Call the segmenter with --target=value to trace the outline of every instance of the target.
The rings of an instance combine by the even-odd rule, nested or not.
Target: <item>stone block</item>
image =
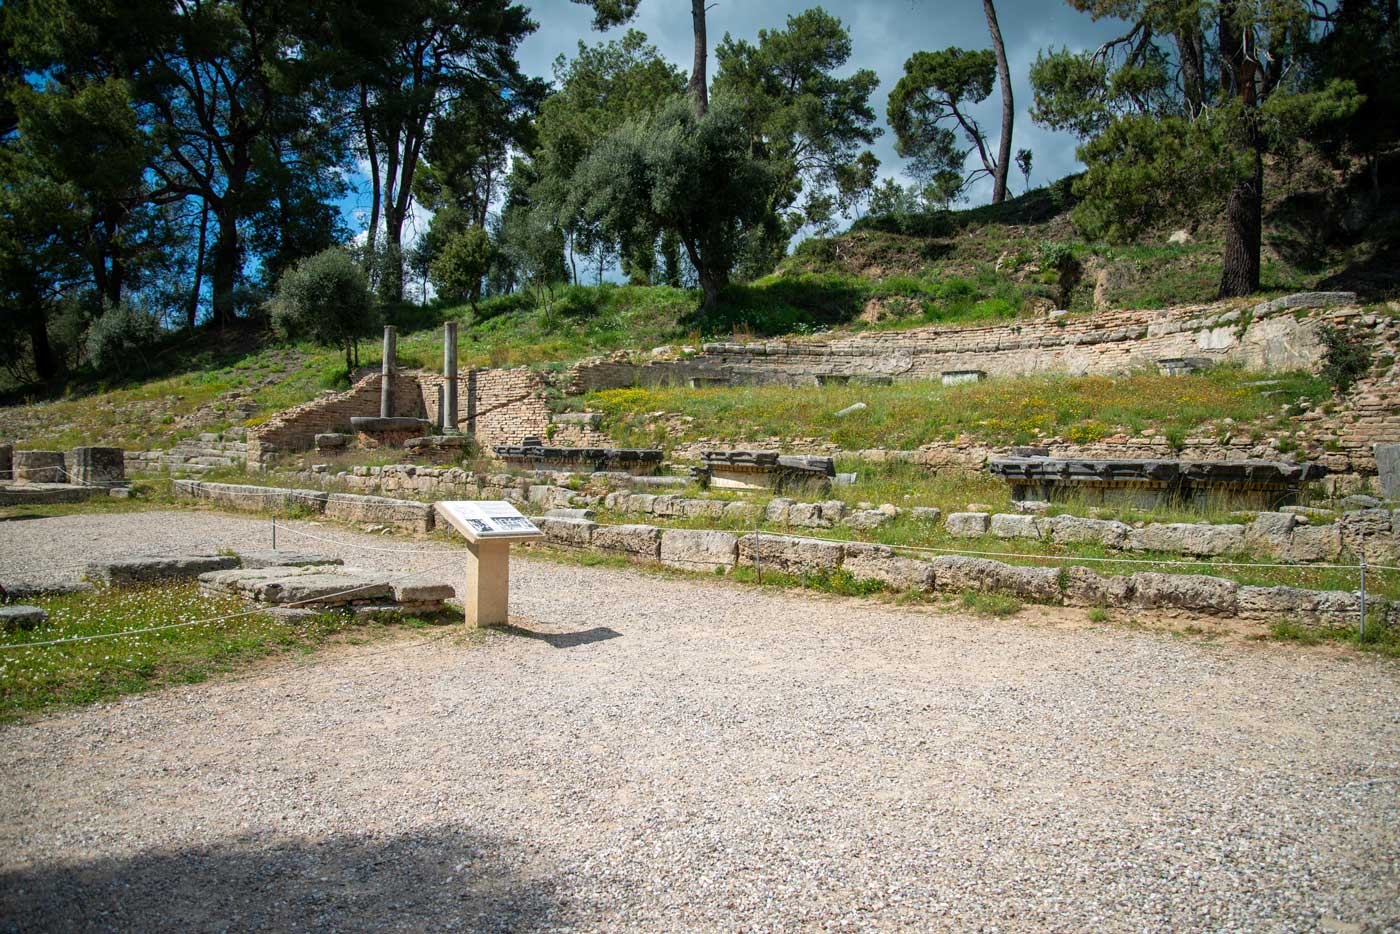
[[[7,633],[31,630],[43,624],[47,619],[46,611],[38,606],[17,605],[0,606],[0,631]]]
[[[749,534],[739,540],[739,560],[741,564],[753,565],[757,562],[761,568],[793,574],[829,572],[841,567],[843,556],[843,544],[806,538],[760,534]]]
[[[593,547],[621,552],[657,561],[659,557],[661,530],[655,526],[632,524],[597,527],[592,536]]]
[[[1342,545],[1340,529],[1334,524],[1295,527],[1284,545],[1275,545],[1275,556],[1287,561],[1302,562],[1315,562],[1332,561],[1339,557]]]
[[[1378,483],[1383,496],[1391,500],[1400,500],[1400,444],[1375,444],[1374,449],[1378,472]],[[0,453],[0,470],[3,470],[3,455]]]
[[[890,521],[890,516],[879,510],[856,510],[842,520],[842,524],[856,530],[870,530],[878,528]]]
[[[1049,540],[1057,544],[1082,543],[1098,543],[1110,548],[1121,549],[1126,545],[1131,527],[1121,522],[1110,520],[1089,519],[1064,515],[1037,520],[1040,527],[1048,533]]]
[[[932,560],[938,590],[948,592],[972,591],[1004,594],[1038,602],[1055,603],[1061,600],[1058,571],[1052,568],[1014,566],[991,560],[958,556],[941,556]]]
[[[1041,535],[1037,519],[1034,515],[1018,514],[994,514],[990,520],[990,531],[994,536],[1004,539],[1016,538],[1039,539]]]
[[[847,514],[849,510],[845,502],[841,500],[833,500],[823,501],[820,505],[823,519],[833,524],[841,521]]]
[[[1369,559],[1378,546],[1382,548],[1389,544],[1394,528],[1392,511],[1386,509],[1372,508],[1341,513],[1337,523],[1343,546],[1357,555],[1364,549]]]
[[[154,556],[135,556],[109,560],[89,562],[83,578],[96,583],[115,586],[175,579],[192,579],[207,573],[239,568],[239,557],[232,554],[199,553],[201,554]]]
[[[547,510],[544,516],[548,518],[576,519],[591,520],[596,519],[596,511],[590,508],[578,508],[556,507]]]
[[[949,535],[964,538],[979,537],[988,534],[991,519],[987,513],[977,512],[961,512],[950,514],[947,519],[946,527]]]
[[[14,481],[41,483],[67,483],[64,453],[56,451],[14,451],[12,455],[12,472]]]
[[[1076,606],[1103,607],[1123,607],[1128,605],[1132,598],[1133,588],[1131,577],[1116,575],[1102,575],[1090,568],[1079,566],[1070,566],[1065,568],[1061,579],[1065,603]]]
[[[1297,516],[1291,513],[1279,512],[1264,512],[1258,514],[1246,531],[1246,538],[1251,541],[1260,543],[1271,548],[1286,547],[1290,537],[1297,526]]]
[[[765,521],[770,524],[785,525],[789,523],[789,511],[794,502],[791,498],[775,497],[767,505],[765,511]]]
[[[10,444],[0,444],[0,482],[9,481],[13,479],[13,446]]]
[[[680,515],[687,518],[721,519],[724,515],[726,507],[732,504],[719,500],[712,500],[691,498],[680,500]]]
[[[636,514],[653,514],[655,501],[658,497],[654,494],[633,494],[628,497],[626,512]]]
[[[894,589],[924,591],[932,590],[935,585],[935,571],[932,562],[899,555],[887,546],[859,543],[847,543],[844,547],[843,569],[859,580],[877,580]]]
[[[68,476],[71,483],[100,486],[125,483],[125,458],[123,449],[112,447],[81,446],[73,449],[70,453]]]
[[[393,592],[392,586],[379,574],[354,568],[267,568],[261,569],[212,571],[198,576],[202,587],[212,591],[236,594],[265,604],[288,604],[306,607],[330,607],[389,598]]]
[[[236,556],[242,569],[253,569],[283,567],[297,567],[343,565],[343,559],[314,553],[283,549],[262,549],[240,552]]]
[[[1203,575],[1172,574],[1153,572],[1139,572],[1131,575],[1134,605],[1148,609],[1178,609],[1216,615],[1235,615],[1237,611],[1239,585],[1232,581]]]
[[[811,503],[795,502],[788,508],[788,524],[793,526],[809,528],[828,528],[832,525],[831,521],[824,518],[822,514],[822,507],[820,503]]]
[[[934,523],[938,522],[941,518],[942,514],[941,509],[934,507],[911,507],[909,513],[912,519],[923,522]]]
[[[434,509],[432,504],[370,496],[347,494],[331,494],[326,501],[325,513],[327,517],[345,521],[391,525],[419,532],[431,531],[434,525]]]
[[[1142,551],[1171,552],[1196,556],[1217,556],[1242,550],[1245,545],[1245,527],[1240,525],[1220,525],[1200,523],[1185,523],[1155,524],[1131,530],[1127,538],[1128,550]]]
[[[564,545],[585,547],[591,544],[594,532],[600,527],[595,523],[586,519],[545,516],[533,521],[549,541]]]
[[[937,588],[941,591],[961,592],[970,591],[998,593],[1043,603],[1058,603],[1061,599],[1058,570],[1053,568],[1015,566],[987,559],[952,556],[941,556],[931,561],[935,571]]]
[[[414,582],[405,582],[392,585],[394,602],[398,604],[415,606],[438,605],[456,596],[455,590],[451,585],[440,583]]]
[[[706,530],[668,529],[662,533],[660,541],[660,561],[665,565],[693,571],[710,571],[720,566],[727,570],[735,566],[738,552],[738,540],[736,536],[727,532]]]

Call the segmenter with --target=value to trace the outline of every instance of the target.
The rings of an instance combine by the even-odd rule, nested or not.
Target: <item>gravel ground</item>
[[[1017,620],[988,622],[912,608],[521,559],[512,585],[517,628],[464,639],[455,628],[275,662],[226,681],[163,691],[0,729],[0,927],[79,930],[465,929],[1028,930],[1400,930],[1400,665],[1341,651],[1199,641],[1074,623],[1067,614],[1029,609]],[[266,545],[267,522],[202,513],[150,513],[0,522],[0,581],[69,567],[86,557],[149,549]],[[438,558],[373,555],[341,551],[370,566],[435,565]],[[403,548],[404,542],[303,525],[347,541]]]

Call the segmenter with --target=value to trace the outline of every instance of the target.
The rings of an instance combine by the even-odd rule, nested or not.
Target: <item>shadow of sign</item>
[[[619,638],[622,634],[608,627],[595,627],[591,629],[562,633],[553,633],[533,630],[511,624],[501,624],[490,627],[495,630],[506,634],[541,641],[557,649],[571,648]]]

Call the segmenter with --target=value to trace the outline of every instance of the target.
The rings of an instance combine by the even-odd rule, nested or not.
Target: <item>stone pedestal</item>
[[[466,624],[470,626],[485,626],[505,624],[508,619],[509,587],[509,562],[510,542],[498,540],[468,541],[466,575],[466,590],[462,597]]]
[[[125,456],[122,449],[111,447],[95,447],[87,446],[74,448],[71,453],[69,476],[70,482],[77,484],[99,486],[110,486],[125,484]]]
[[[14,451],[13,456],[13,480],[21,482],[66,483],[67,479],[65,468],[65,455],[60,451]]]
[[[8,481],[12,479],[13,446],[9,444],[0,445],[0,481]]]

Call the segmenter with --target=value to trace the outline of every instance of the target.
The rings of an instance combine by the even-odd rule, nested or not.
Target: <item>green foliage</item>
[[[331,248],[300,262],[283,274],[271,304],[271,316],[274,327],[285,337],[307,339],[324,346],[337,346],[345,348],[347,372],[351,369],[354,344],[359,338],[371,335],[378,322],[378,316],[364,272],[347,252],[339,248]]]
[[[1005,595],[967,591],[962,593],[959,601],[962,608],[976,615],[991,618],[1003,618],[1013,616],[1020,612],[1024,605],[1019,599]]]
[[[155,346],[162,332],[158,320],[153,316],[129,303],[124,302],[105,311],[93,324],[87,334],[86,349],[90,361],[100,371],[120,376],[127,376],[142,371],[148,364],[147,355]]]
[[[725,36],[716,49],[718,67],[713,93],[734,102],[740,111],[754,151],[769,162],[776,181],[775,211],[792,211],[762,254],[749,262],[752,271],[770,271],[792,231],[807,224],[827,233],[845,211],[868,197],[879,161],[865,149],[879,134],[869,99],[879,81],[874,71],[863,68],[846,77],[836,77],[845,67],[853,50],[849,32],[841,20],[818,7],[788,16],[783,30],[759,30],[757,44]]]
[[[771,168],[750,154],[740,112],[725,99],[719,97],[701,118],[686,99],[676,97],[647,119],[630,122],[598,143],[572,180],[573,198],[582,205],[582,215],[618,237],[636,229],[673,231],[684,245],[699,278],[707,309],[713,308],[737,260],[747,232],[765,221],[773,179]]]
[[[999,445],[1066,436],[1073,430],[1086,437],[1108,430],[1135,434],[1150,428],[1173,439],[1197,435],[1204,425],[1231,418],[1238,423],[1259,422],[1277,413],[1281,401],[1323,397],[1328,391],[1321,379],[1305,374],[1275,375],[1279,382],[1266,388],[1283,396],[1266,395],[1257,375],[1227,366],[1188,377],[1166,377],[1149,371],[1126,376],[1043,376],[1000,379],[954,386],[902,383],[886,386],[852,384],[802,388],[770,386],[690,389],[681,387],[612,390],[589,394],[584,404],[607,415],[607,430],[618,443],[650,442],[649,414],[662,410],[691,417],[670,441],[746,442],[754,438],[815,439],[849,450],[879,448],[911,450],[925,444],[962,438]],[[865,402],[867,409],[838,418],[836,413],[856,402]]]
[[[431,279],[440,296],[450,301],[470,300],[474,309],[481,290],[482,280],[490,266],[495,250],[485,230],[479,227],[473,227],[450,236],[430,268]]]
[[[971,179],[993,171],[985,133],[968,111],[989,96],[996,82],[996,58],[990,50],[967,51],[955,47],[936,52],[917,51],[904,65],[904,73],[889,98],[887,115],[897,137],[896,151],[911,161],[911,173],[936,193],[931,200],[946,205],[960,197]],[[965,177],[963,165],[974,148],[984,168]],[[956,131],[960,131],[971,148],[964,149],[958,146]]]
[[[1324,361],[1321,374],[1328,384],[1339,393],[1346,393],[1356,381],[1369,374],[1373,361],[1371,348],[1365,337],[1349,329],[1334,327],[1323,327],[1318,334],[1324,346]]]
[[[193,582],[98,590],[90,593],[42,597],[35,601],[49,613],[49,621],[33,631],[0,634],[0,641],[13,646],[29,642],[113,633],[229,614],[239,615],[218,625],[189,627],[32,649],[11,648],[0,653],[0,720],[8,720],[55,703],[89,704],[170,684],[197,683],[216,673],[282,651],[312,649],[351,627],[367,633],[379,628],[347,614],[325,614],[298,621],[279,620],[263,614],[242,615],[246,608],[236,596],[205,594]]]

